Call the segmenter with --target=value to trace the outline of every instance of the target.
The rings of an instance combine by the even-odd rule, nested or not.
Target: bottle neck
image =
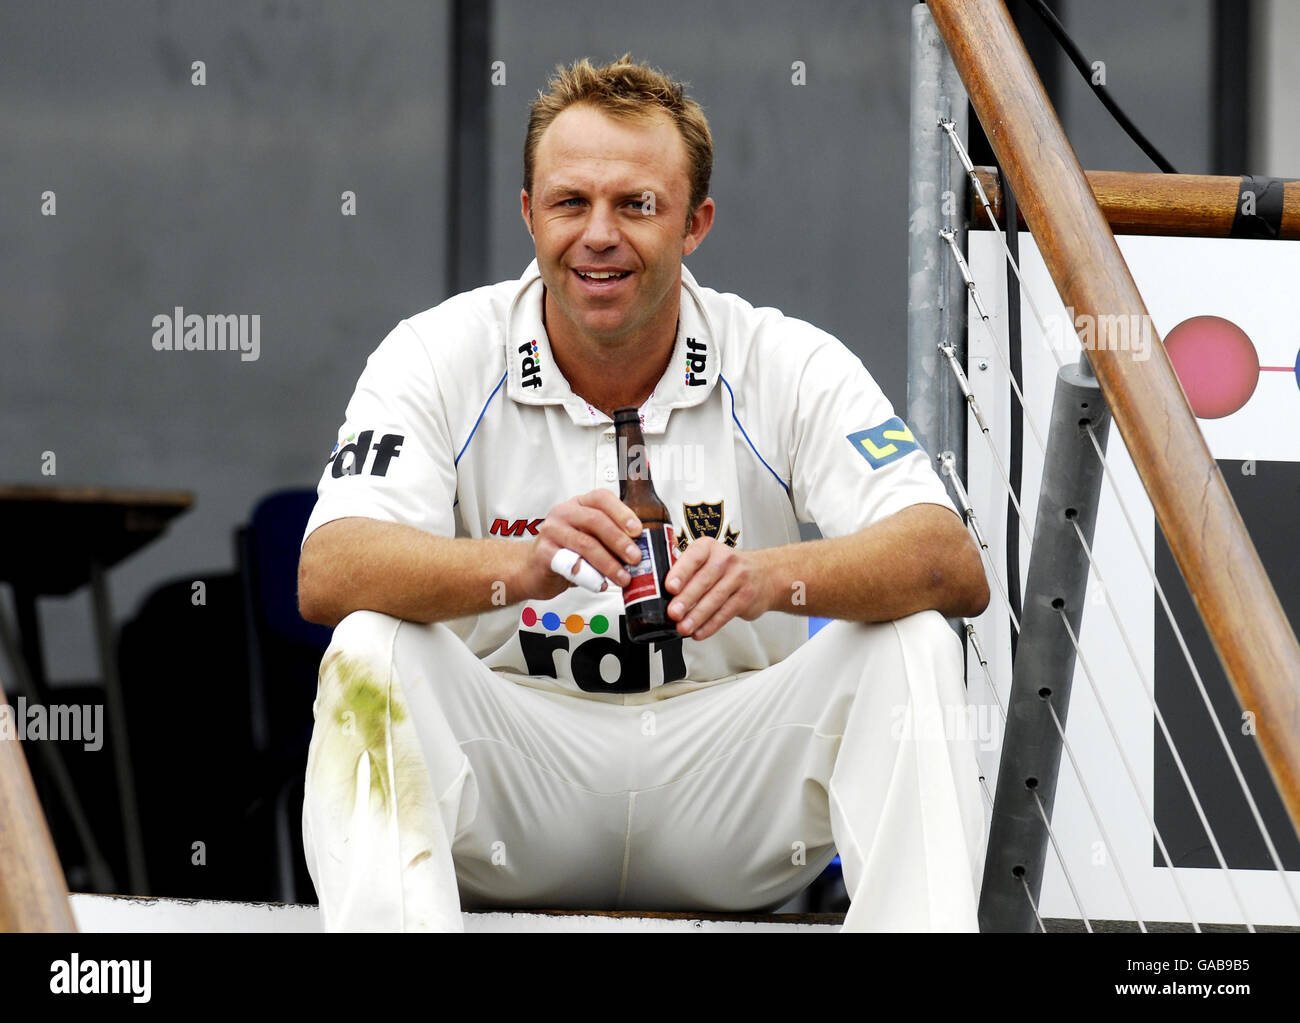
[[[616,432],[617,454],[619,467],[620,499],[639,513],[644,521],[667,521],[666,509],[655,490],[651,474],[647,449],[639,422],[617,423]]]

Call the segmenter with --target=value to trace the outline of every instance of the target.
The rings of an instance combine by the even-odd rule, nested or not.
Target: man
[[[989,601],[979,556],[927,459],[860,362],[837,340],[808,324],[699,286],[682,262],[708,235],[716,210],[708,191],[713,146],[702,111],[675,82],[627,58],[597,69],[585,60],[559,72],[530,111],[521,207],[537,256],[521,278],[459,295],[398,325],[368,360],[324,475],[302,550],[299,603],[307,619],[338,626],[321,668],[303,819],[308,861],[327,929],[460,929],[462,906],[732,910],[776,908],[813,880],[839,848],[851,901],[846,929],[974,929],[985,834],[973,740],[944,738],[943,707],[964,705],[960,643],[942,616],[977,615]],[[626,405],[640,408],[655,486],[672,513],[681,551],[667,580],[680,639],[645,647],[627,640],[621,595],[640,525],[618,498],[612,411]],[[593,594],[551,568],[557,551],[573,551],[613,586]],[[798,543],[802,521],[816,521],[826,540]],[[808,614],[838,618],[808,640]]]

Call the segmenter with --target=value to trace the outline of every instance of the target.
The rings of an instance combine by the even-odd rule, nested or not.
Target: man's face
[[[542,135],[535,155],[533,193],[521,192],[522,213],[534,240],[539,268],[555,312],[580,334],[599,343],[619,343],[643,330],[674,329],[682,257],[695,249],[712,224],[713,200],[703,202],[688,233],[686,225],[689,196],[688,160],[685,145],[669,116],[659,113],[646,120],[619,121],[588,105],[578,104],[562,111]],[[617,272],[617,278],[594,279],[583,274]],[[674,322],[665,327],[659,322],[671,315]]]

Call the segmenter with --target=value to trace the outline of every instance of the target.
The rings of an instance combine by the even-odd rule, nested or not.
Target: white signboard
[[[1066,734],[1081,770],[1063,755],[1053,825],[1069,873],[1088,918],[1134,919],[1116,870],[1121,868],[1144,920],[1242,923],[1244,912],[1253,924],[1300,924],[1300,866],[1274,791],[1254,792],[1258,803],[1272,811],[1276,847],[1291,860],[1286,882],[1267,862],[1257,828],[1198,695],[1183,682],[1165,714],[1200,715],[1203,738],[1179,751],[1201,774],[1213,763],[1213,784],[1197,789],[1222,848],[1237,847],[1236,860],[1250,859],[1241,844],[1250,837],[1261,849],[1249,865],[1219,870],[1209,840],[1188,841],[1189,828],[1201,835],[1183,785],[1157,740],[1151,701],[1143,686],[1155,686],[1158,661],[1166,679],[1188,671],[1176,644],[1156,622],[1158,604],[1147,566],[1154,563],[1154,514],[1113,423],[1107,451],[1111,482],[1103,483],[1094,551],[1115,611],[1106,602],[1096,574],[1091,575],[1081,633],[1084,667],[1077,664]],[[1300,388],[1296,369],[1300,331],[1300,242],[1128,237],[1119,242],[1161,338],[1167,336],[1189,400],[1207,416],[1197,420],[1247,522],[1295,521],[1296,507],[1277,495],[1300,497]],[[1006,264],[1000,242],[991,232],[970,232],[970,264],[991,322],[986,325],[970,305],[968,376],[991,430],[991,445],[969,417],[968,491],[1004,588],[1007,491],[992,452],[1007,466],[1011,405],[1006,364]],[[1043,458],[1037,435],[1046,440],[1058,361],[1076,363],[1082,346],[1031,238],[1021,234],[1023,366],[1028,417],[1023,430],[1023,510],[1032,536]],[[1011,686],[1010,623],[995,583],[992,603],[975,624],[1004,707]],[[990,795],[995,791],[1002,731],[1000,715],[973,652],[968,661],[969,694],[981,721],[993,722],[980,756]],[[1078,918],[1082,914],[1051,848],[1039,907],[1043,916]],[[1281,526],[1264,537],[1252,533],[1285,606],[1294,590],[1295,559],[1277,554]],[[1168,812],[1155,816],[1159,827],[1184,836],[1170,847],[1176,871],[1191,914],[1155,848],[1149,815],[1159,802]],[[1138,324],[1130,333],[1125,358],[1147,359],[1154,341]],[[1252,722],[1230,706],[1221,727],[1240,744]],[[1184,600],[1181,580],[1161,575],[1167,596]],[[1029,566],[1029,541],[1020,533],[1021,589]],[[1177,619],[1184,632],[1201,627],[1185,613]],[[1209,656],[1197,664],[1203,676],[1219,667]],[[1088,807],[1083,785],[1100,811],[1101,827]],[[1136,538],[1124,518],[1116,488],[1136,528]],[[1125,767],[1126,757],[1138,782],[1136,790]]]

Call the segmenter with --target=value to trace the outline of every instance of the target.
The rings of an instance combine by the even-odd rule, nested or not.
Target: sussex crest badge
[[[680,551],[685,551],[690,541],[704,537],[710,537],[719,541],[730,547],[735,547],[738,540],[739,531],[728,528],[725,523],[723,502],[712,503],[702,502],[694,504],[683,504],[683,510],[686,533],[678,537],[677,544]]]

